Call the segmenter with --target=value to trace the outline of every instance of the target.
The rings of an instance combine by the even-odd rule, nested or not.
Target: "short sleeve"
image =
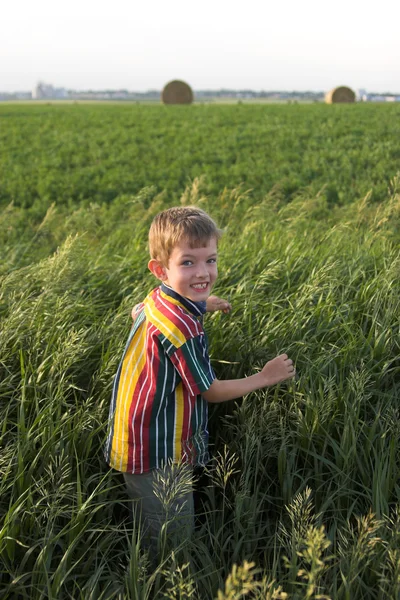
[[[207,391],[216,377],[213,369],[211,365],[204,334],[192,338],[169,355],[169,357],[180,376],[184,385],[189,391],[190,395],[197,395]]]

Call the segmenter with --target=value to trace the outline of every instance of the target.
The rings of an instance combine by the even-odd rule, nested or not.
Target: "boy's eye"
[[[217,262],[217,258],[212,258],[207,261],[207,262],[212,264]]]
[[[192,265],[192,261],[188,260],[186,260],[182,262],[182,265],[185,266],[190,266]]]

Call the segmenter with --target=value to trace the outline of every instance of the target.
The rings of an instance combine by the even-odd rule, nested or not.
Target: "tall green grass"
[[[394,178],[382,203],[373,203],[368,194],[349,206],[330,206],[325,193],[299,193],[290,204],[280,201],[274,188],[259,200],[239,187],[210,197],[199,179],[185,190],[181,202],[195,203],[208,210],[225,230],[220,249],[219,278],[215,291],[233,302],[231,315],[211,314],[206,322],[214,366],[220,378],[250,375],[276,354],[285,351],[296,361],[298,380],[249,395],[243,399],[212,408],[210,423],[213,459],[199,485],[197,526],[193,539],[173,551],[166,548],[156,568],[140,550],[140,532],[133,527],[121,477],[107,468],[102,455],[112,382],[130,326],[130,309],[155,283],[147,271],[146,234],[153,215],[169,203],[151,187],[108,206],[93,205],[71,209],[68,215],[53,206],[40,224],[32,224],[23,240],[4,249],[0,298],[0,594],[3,599],[219,598],[318,598],[375,600],[400,597],[400,457],[399,432],[400,368],[400,259],[399,246],[400,210],[399,179]],[[0,216],[2,224],[19,218],[19,208],[8,205]]]

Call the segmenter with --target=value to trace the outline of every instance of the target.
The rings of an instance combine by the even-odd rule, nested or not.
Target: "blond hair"
[[[217,242],[221,236],[222,232],[213,220],[206,212],[199,208],[192,206],[185,206],[183,207],[174,207],[167,209],[156,215],[150,227],[149,234],[149,249],[151,258],[160,261],[164,266],[168,266],[170,256],[174,248],[182,241],[188,243],[191,248],[204,247],[211,238],[216,238]]]

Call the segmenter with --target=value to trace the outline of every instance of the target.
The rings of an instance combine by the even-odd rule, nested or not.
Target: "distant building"
[[[38,82],[38,83],[34,88],[32,92],[32,99],[64,99],[68,98],[68,91],[64,88],[56,88],[49,84],[46,84],[42,82]]]
[[[389,102],[400,102],[400,96],[393,94],[379,94],[369,93],[365,90],[358,90],[358,100],[364,102],[384,103]]]
[[[19,92],[0,92],[0,101],[10,101],[21,100],[25,101],[27,100],[31,100],[32,96],[31,92],[23,91]]]

